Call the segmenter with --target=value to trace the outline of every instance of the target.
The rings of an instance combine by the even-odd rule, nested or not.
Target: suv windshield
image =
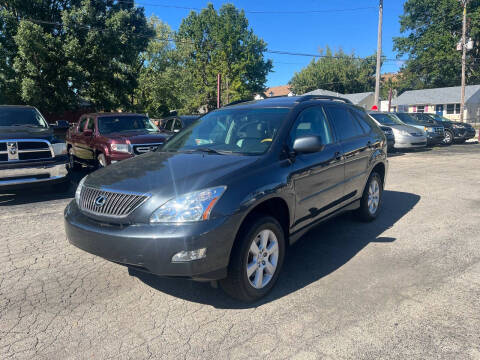
[[[378,113],[372,113],[371,116],[381,124],[384,125],[403,125],[403,123],[394,116],[390,114]]]
[[[413,117],[408,114],[404,113],[397,113],[395,114],[403,123],[411,125],[423,125],[423,123]]]
[[[46,122],[42,116],[36,109],[32,108],[0,108],[0,126],[18,126],[41,127],[48,127]]]
[[[144,116],[135,115],[129,116],[124,115],[120,116],[106,116],[98,118],[98,129],[101,134],[108,134],[122,132],[141,131],[154,132],[158,132],[158,128],[151,122],[149,118]]]
[[[226,109],[212,112],[202,117],[170,140],[160,151],[202,151],[247,154],[262,154],[268,150],[289,110],[288,108],[261,108],[259,109]]]

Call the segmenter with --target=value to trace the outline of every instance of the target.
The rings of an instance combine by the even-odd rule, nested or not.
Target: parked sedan
[[[154,150],[165,143],[168,134],[160,132],[147,116],[139,114],[123,113],[97,113],[93,114],[86,114],[81,117],[78,123],[70,128],[66,136],[70,170],[74,170],[82,164],[103,167],[122,160]]]
[[[390,113],[382,112],[370,112],[369,114],[376,122],[379,126],[387,126],[392,129],[394,137],[394,149],[405,149],[425,147],[427,144],[427,139],[424,133],[416,128],[405,124],[399,120],[396,116]]]
[[[444,127],[440,125],[430,123],[425,121],[419,120],[415,117],[408,113],[401,113],[394,113],[402,122],[406,124],[417,128],[424,132],[427,138],[427,146],[432,146],[440,144],[444,141]]]

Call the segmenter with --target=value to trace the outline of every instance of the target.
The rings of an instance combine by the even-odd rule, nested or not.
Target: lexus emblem
[[[102,207],[105,203],[107,199],[107,197],[103,195],[98,196],[95,200],[94,204],[98,207]]]
[[[19,158],[18,151],[18,147],[17,142],[7,142],[8,160],[18,160]]]

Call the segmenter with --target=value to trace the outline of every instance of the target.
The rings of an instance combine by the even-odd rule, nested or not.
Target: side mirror
[[[322,142],[321,136],[306,136],[304,137],[300,137],[295,140],[293,145],[293,149],[295,153],[312,153],[319,152],[323,150],[325,146]]]
[[[93,130],[89,129],[85,129],[83,133],[85,136],[92,136],[93,134]]]

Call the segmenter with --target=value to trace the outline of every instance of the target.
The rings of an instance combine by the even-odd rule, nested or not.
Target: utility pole
[[[221,98],[221,75],[222,74],[218,73],[217,78],[217,108],[220,108]]]
[[[461,93],[460,114],[460,121],[464,123],[464,117],[465,95],[465,89],[466,55],[466,27],[467,5],[470,0],[460,0],[462,4],[463,8],[463,13],[462,36],[461,44],[462,48],[462,63],[461,86]]]
[[[378,24],[377,47],[377,54],[376,73],[375,94],[374,103],[379,109],[380,107],[379,99],[380,91],[381,66],[382,46],[382,38],[383,16],[383,0],[379,0],[379,17]]]

